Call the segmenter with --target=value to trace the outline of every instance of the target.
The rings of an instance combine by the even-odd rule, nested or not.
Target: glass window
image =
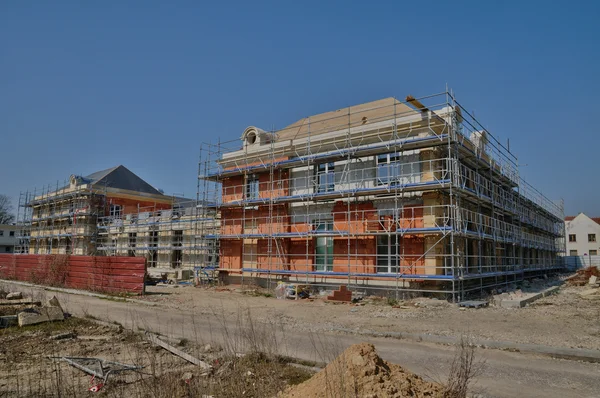
[[[254,175],[252,175],[247,177],[246,188],[246,198],[247,200],[258,199],[259,197],[259,180],[258,176]]]
[[[329,192],[334,191],[335,185],[335,172],[334,174],[335,167],[334,163],[324,163],[316,166],[317,186],[317,192]]]
[[[590,256],[595,255],[593,256],[597,255],[597,250],[590,250],[589,253]]]
[[[576,242],[576,235],[574,234],[569,234],[569,242]]]
[[[596,234],[588,234],[588,242],[596,242]]]
[[[15,231],[10,231],[9,234],[9,236],[14,237],[15,235]]]
[[[315,269],[318,271],[333,271],[333,236],[319,236],[319,232],[325,235],[330,231],[333,231],[333,221],[321,221],[316,224],[316,234],[317,236],[315,244]]]
[[[570,250],[570,251],[569,255],[572,256],[577,256],[578,254],[577,255],[577,250]]]
[[[110,211],[109,213],[111,217],[120,217],[121,215],[122,209],[121,205],[110,205]]]

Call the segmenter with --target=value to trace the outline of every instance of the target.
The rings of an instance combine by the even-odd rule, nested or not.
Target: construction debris
[[[15,315],[8,315],[6,316],[0,316],[0,328],[5,328],[13,326],[16,326],[18,323],[17,316]]]
[[[7,294],[6,297],[7,300],[19,300],[23,298],[23,296],[21,292],[13,292]]]
[[[207,363],[184,352],[176,348],[161,340],[157,335],[147,332],[146,331],[146,336],[149,341],[165,349],[187,361],[202,368],[206,370],[212,369],[212,366]]]
[[[24,311],[17,313],[18,323],[19,327],[54,321],[62,321],[65,319],[62,307],[56,297],[53,297],[48,301],[48,305],[38,308],[28,308]]]
[[[579,269],[575,274],[565,280],[567,284],[573,286],[583,286],[589,283],[591,276],[600,277],[600,270],[596,267],[586,267],[588,268]]]
[[[282,398],[314,398],[326,396],[343,397],[359,396],[364,397],[443,397],[443,387],[439,384],[428,382],[398,365],[385,361],[378,356],[374,346],[368,343],[362,343],[351,346],[325,368],[308,380],[278,395]]]
[[[470,308],[478,308],[487,307],[489,302],[485,301],[469,300],[471,301],[464,301],[457,304],[461,307]]]
[[[66,362],[76,368],[81,370],[95,377],[102,379],[105,385],[111,374],[118,374],[127,371],[135,371],[143,369],[143,366],[130,365],[116,362],[108,361],[99,358],[85,357],[50,357],[48,358]]]
[[[346,285],[341,285],[339,289],[339,290],[334,291],[332,295],[331,296],[327,296],[327,300],[335,301],[350,302],[352,301],[352,291],[348,290]]]

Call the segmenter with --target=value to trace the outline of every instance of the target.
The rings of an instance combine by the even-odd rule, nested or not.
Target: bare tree
[[[9,224],[14,222],[15,218],[13,213],[13,209],[10,198],[6,195],[0,194],[0,224]]]

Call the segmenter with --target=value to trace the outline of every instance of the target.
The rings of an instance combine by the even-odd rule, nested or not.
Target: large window
[[[598,250],[589,250],[589,255],[592,256],[596,256],[598,254],[597,251]]]
[[[258,199],[259,197],[259,180],[258,176],[254,175],[252,175],[247,177],[246,186],[246,198],[247,200]]]
[[[334,163],[324,163],[316,166],[317,188],[317,192],[329,192],[334,191],[335,185],[335,175],[334,173],[335,167]]]
[[[569,242],[576,242],[576,235],[574,234],[569,234]]]
[[[418,161],[418,154],[403,155],[396,153],[389,154],[382,154],[377,156],[377,185],[394,185],[418,182],[420,178],[420,164]]]

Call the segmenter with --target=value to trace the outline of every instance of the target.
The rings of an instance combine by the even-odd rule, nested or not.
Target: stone
[[[8,293],[6,297],[7,300],[19,300],[23,298],[23,296],[21,292],[11,292],[13,293]]]
[[[203,352],[205,353],[209,353],[212,352],[213,348],[210,344],[206,344],[203,348]]]
[[[18,318],[18,324],[20,327],[53,321],[60,321],[64,320],[64,315],[61,308],[57,307],[44,307],[33,310],[20,312],[17,316]]]
[[[193,373],[189,372],[185,372],[182,376],[181,380],[188,382],[193,378]]]
[[[63,313],[64,311],[59,301],[56,296],[53,296],[52,298],[48,300],[48,306],[52,307],[56,307],[60,308],[60,309]]]
[[[589,280],[589,284],[591,285],[595,285],[596,284],[598,279],[597,276],[591,275],[593,276],[590,276]]]

